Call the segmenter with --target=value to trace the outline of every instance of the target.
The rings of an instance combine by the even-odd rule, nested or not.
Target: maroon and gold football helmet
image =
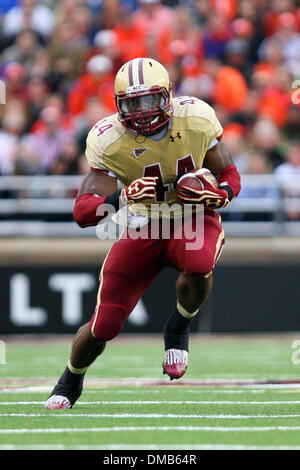
[[[146,136],[156,134],[165,126],[172,116],[172,88],[167,70],[158,62],[150,58],[137,58],[128,62],[121,67],[116,76],[114,85],[115,99],[120,121],[124,127],[138,134]]]

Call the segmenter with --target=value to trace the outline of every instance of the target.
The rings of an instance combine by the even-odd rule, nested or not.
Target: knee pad
[[[90,322],[90,330],[93,336],[102,341],[107,341],[111,340],[119,334],[122,329],[125,322],[129,314],[128,309],[123,306],[115,304],[101,303],[99,307],[100,308],[96,308],[95,312]]]

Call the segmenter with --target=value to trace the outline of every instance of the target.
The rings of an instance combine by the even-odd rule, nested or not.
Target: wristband
[[[231,200],[238,196],[239,193],[241,188],[240,176],[238,171],[235,165],[231,164],[223,169],[218,180],[219,185],[220,189],[225,189],[230,188],[229,193],[228,191],[229,197],[230,201]],[[231,194],[232,191],[232,196]]]
[[[118,211],[120,207],[120,198],[121,190],[119,190],[114,193],[107,196],[105,198],[104,202],[108,204],[110,204],[114,207],[116,211]]]
[[[224,184],[223,186],[221,183],[220,188],[220,189],[225,190],[227,192],[229,201],[231,201],[233,197],[233,193],[232,188],[228,185]]]

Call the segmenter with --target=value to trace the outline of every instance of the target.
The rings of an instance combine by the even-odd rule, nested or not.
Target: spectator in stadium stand
[[[220,66],[220,62],[214,59],[199,60],[194,56],[190,56],[182,61],[182,71],[179,84],[178,82],[178,93],[182,95],[194,95],[212,104],[212,97],[214,88],[215,78]],[[189,86],[191,87],[189,92]]]
[[[276,124],[270,120],[260,118],[254,125],[248,141],[249,146],[260,150],[266,153],[270,162],[274,168],[281,164],[284,160],[283,136]]]
[[[203,28],[203,27],[206,23],[209,15],[211,4],[210,0],[194,0],[196,1],[190,3],[189,6],[191,13],[191,15],[195,23],[198,27]]]
[[[294,18],[297,24],[298,31],[300,31],[300,18],[299,11],[297,8],[297,1],[293,0],[271,0],[269,5],[269,9],[265,13],[263,17],[263,24],[264,32],[266,37],[270,36],[275,33],[279,24],[281,20],[281,13],[290,13]]]
[[[99,29],[99,10],[100,5],[95,5],[95,1],[70,0],[55,1],[55,8],[54,12],[55,16],[55,23],[56,27],[60,27],[63,24],[69,21],[74,25],[78,35],[85,38],[89,45],[92,45],[94,36]],[[101,0],[101,10],[104,2]]]
[[[233,39],[238,39],[246,41],[247,45],[247,62],[253,66],[254,63],[257,62],[257,51],[260,44],[263,39],[261,29],[256,21],[255,24],[246,18],[239,17],[233,20],[230,25],[232,31]]]
[[[237,11],[239,2],[239,0],[229,0],[223,1],[215,0],[211,0],[210,4],[210,8],[222,16],[228,21],[232,20],[237,15]]]
[[[225,62],[228,66],[233,67],[237,70],[241,72],[248,84],[250,79],[252,71],[252,66],[248,60],[248,44],[246,39],[235,38],[228,41],[225,46],[224,52],[224,56]]]
[[[177,95],[186,96],[193,96],[198,97],[208,102],[211,100],[211,96],[213,88],[213,81],[211,77],[201,68],[201,62],[198,58],[193,55],[188,55],[181,61],[177,79],[173,78],[173,71],[172,73],[169,66],[169,73],[171,72],[172,80],[173,82],[175,80],[176,86],[175,90],[176,90]],[[171,50],[173,45],[175,41],[170,44]]]
[[[288,71],[283,67],[277,67],[274,71],[272,75],[269,75],[266,85],[261,91],[257,109],[260,116],[263,116],[273,121],[278,127],[282,127],[286,124],[288,109],[291,103],[290,92],[291,79]]]
[[[272,174],[273,170],[272,165],[271,165],[267,156],[265,153],[259,150],[250,150],[247,155],[248,159],[248,163],[243,174],[262,175]],[[259,197],[259,192],[261,195],[261,190],[267,189],[269,188],[259,188],[255,196],[253,195],[256,190],[253,190],[252,196],[250,196],[251,188],[245,187],[246,194],[249,189],[248,197]],[[265,195],[262,197],[266,197]]]
[[[41,112],[45,105],[46,100],[48,96],[49,92],[46,82],[38,76],[29,79],[26,85],[26,103],[28,111],[28,124],[26,130],[30,131],[32,126],[38,121]]]
[[[258,59],[253,68],[253,73],[257,73],[261,72],[267,74],[264,76],[271,76],[274,72],[283,62],[283,56],[282,49],[279,44],[274,38],[271,38],[267,41],[263,41],[260,46],[258,50]]]
[[[89,49],[89,44],[86,36],[82,34],[71,17],[56,25],[51,40],[48,45],[48,49],[50,54],[54,69],[59,70],[65,75],[69,81],[76,79],[83,71],[85,58]]]
[[[287,118],[288,109],[291,103],[291,86],[292,78],[288,70],[283,64],[283,58],[281,49],[273,38],[260,49],[259,55],[262,60],[255,65],[251,80],[252,89],[257,91],[258,95],[257,112],[262,116],[264,116],[272,120],[280,127],[284,126]]]
[[[0,174],[5,175],[9,175],[14,173],[15,163],[18,144],[21,136],[26,128],[27,118],[25,109],[21,102],[17,100],[11,100],[9,104],[6,106],[6,110],[1,120],[0,139],[0,146],[1,150],[0,155]]]
[[[92,13],[91,9],[87,3],[81,1],[77,1],[77,4],[73,5],[71,17],[72,22],[74,23],[77,30],[80,36],[85,37],[89,40],[89,36],[90,30],[92,23]]]
[[[214,70],[215,76],[213,77],[215,81],[214,84],[214,91],[212,97],[215,103],[225,108],[228,112],[233,114],[243,110],[247,99],[248,91],[247,83],[241,72],[239,72],[236,68],[219,64]]]
[[[204,56],[203,37],[202,28],[197,27],[189,9],[183,7],[179,7],[174,12],[174,22],[170,31],[169,37],[164,39],[169,39],[169,48],[171,53],[176,57],[181,57],[182,60],[187,61],[191,55],[192,56],[197,58],[203,60]]]
[[[45,40],[49,37],[53,30],[54,24],[54,15],[50,8],[36,0],[19,0],[18,5],[8,11],[4,17],[3,24],[3,34],[11,38],[15,37],[23,30],[29,28],[37,32]]]
[[[112,73],[113,67],[113,62],[109,57],[102,55],[97,55],[90,58],[86,66],[87,72],[77,79],[71,88],[67,100],[67,109],[71,114],[76,115],[83,112],[87,99],[93,96],[97,96],[102,104],[110,111],[115,111],[114,92],[113,94],[114,78]]]
[[[4,64],[12,62],[17,62],[21,64],[25,67],[27,73],[29,73],[33,64],[35,56],[41,48],[38,38],[37,34],[32,30],[24,30],[19,33],[16,38],[14,44],[7,48],[2,55],[2,63]]]
[[[262,12],[260,8],[257,5],[257,1],[249,2],[249,0],[239,0],[238,3],[237,7],[238,7],[237,13],[239,17],[244,18],[252,22],[252,24],[256,24],[256,23],[261,21]]]
[[[299,185],[300,169],[300,139],[290,141],[286,154],[285,162],[280,165],[275,169],[274,173],[283,186],[283,194],[285,197],[296,198],[300,198],[300,189]],[[298,210],[294,208],[286,210],[287,217],[291,220],[300,220],[299,202],[293,206],[298,208]]]
[[[53,69],[53,66],[48,48],[42,48],[36,53],[34,57],[33,64],[30,70],[30,73],[28,73],[29,78],[39,77],[45,79],[45,78],[49,79],[49,74],[50,76]]]
[[[252,22],[245,18],[235,18],[231,23],[232,33],[234,38],[242,39],[244,40],[248,40],[252,37],[255,32],[254,27]]]
[[[46,120],[43,117],[42,110],[45,108],[55,108],[59,117],[59,124],[60,128],[69,131],[73,131],[74,125],[74,119],[71,115],[66,112],[65,107],[64,99],[61,94],[55,93],[49,94],[44,95],[42,102],[43,104],[41,111],[40,109],[39,117],[30,128],[30,133],[37,133],[41,131],[41,130],[45,131],[48,125]],[[32,106],[29,102],[29,108]]]
[[[162,4],[160,0],[139,0],[139,8],[132,13],[133,20],[133,24],[138,26],[144,30],[146,34],[150,32],[157,37],[159,37],[163,34],[165,30],[171,28],[174,21],[175,14],[173,9],[169,7]]]
[[[80,170],[79,167],[79,156],[80,158],[78,143],[74,138],[67,141],[63,146],[61,152],[53,166],[50,173],[57,175],[62,175],[67,174],[71,175],[78,174]],[[76,197],[76,194],[73,195]]]
[[[122,65],[121,61],[119,60],[120,54],[119,48],[118,39],[116,32],[112,30],[108,30],[104,29],[97,32],[95,36],[93,41],[94,45],[93,47],[89,49],[86,59],[86,63],[93,55],[104,55],[108,57],[112,60],[113,64],[113,72],[116,73]]]
[[[246,40],[248,45],[248,51],[247,56],[248,60],[253,66],[258,60],[257,52],[262,41],[263,41],[264,37],[261,25],[261,21],[260,18],[255,17],[252,21],[246,18],[238,17],[231,24],[233,35],[233,37]]]
[[[72,126],[74,130],[80,149],[81,154],[85,152],[86,144],[86,138],[89,131],[94,124],[108,115],[107,109],[100,103],[97,97],[92,97],[87,100],[84,112],[78,115],[73,118]]]
[[[252,175],[268,175],[272,174],[273,169],[266,154],[258,150],[250,150],[247,155],[247,165],[243,174]],[[279,191],[276,183],[270,185],[260,184],[254,187],[245,185],[242,189],[240,194],[241,198],[260,199],[267,198],[276,203],[279,197]],[[272,211],[267,211],[265,212],[257,212],[234,214],[234,220],[255,221],[266,221],[273,220],[274,216]]]
[[[174,9],[162,4],[160,0],[139,0],[139,7],[132,14],[132,26],[137,29],[143,37],[143,45],[145,49],[145,57],[155,57],[166,65],[172,62],[172,55],[169,49],[169,44],[173,36],[175,36],[177,32],[177,18],[183,10],[185,14],[185,9],[178,8]],[[180,27],[184,27],[183,23],[181,23]]]
[[[2,78],[5,82],[6,86],[6,102],[13,98],[23,101],[25,100],[27,95],[26,92],[26,87],[25,83],[26,75],[26,71],[24,66],[17,62],[11,62],[11,63],[4,65],[2,73]],[[0,114],[1,112],[1,106],[0,108]]]
[[[203,40],[204,54],[206,58],[213,58],[221,60],[225,59],[224,58],[225,48],[226,44],[232,36],[232,33],[228,21],[219,13],[212,11],[209,16],[207,24],[204,27]]]
[[[294,79],[298,78],[300,74],[300,43],[299,22],[293,13],[287,12],[279,14],[274,33],[268,38],[267,38],[262,42],[261,48],[265,47],[265,44],[268,44],[268,41],[273,40],[277,41],[282,52],[283,60],[283,65],[286,66],[291,75]]]
[[[115,20],[115,23],[112,29],[116,35],[117,39],[117,48],[119,52],[119,60],[122,64],[136,57],[147,57],[147,51],[145,43],[146,33],[142,26],[138,24],[133,22],[133,18],[132,14],[129,14],[124,7],[121,7],[118,15]]]
[[[112,29],[116,24],[120,16],[120,11],[124,12],[124,8],[126,8],[127,14],[131,16],[133,9],[131,5],[124,5],[124,2],[121,0],[100,0],[101,2],[100,8],[97,8],[96,13],[94,10],[94,29],[95,27],[94,33],[100,30],[105,29]]]
[[[19,152],[19,164],[23,169],[24,172],[32,171],[35,166],[36,173],[45,174],[51,172],[52,169],[60,155],[64,146],[72,137],[72,131],[62,128],[60,124],[61,115],[56,107],[47,107],[41,112],[41,116],[46,126],[33,134],[26,134],[21,141],[22,147]],[[29,161],[31,165],[25,165]]]

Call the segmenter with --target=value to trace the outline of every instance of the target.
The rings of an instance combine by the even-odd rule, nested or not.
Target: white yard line
[[[189,414],[185,415],[179,414],[171,414],[151,413],[147,414],[129,413],[115,414],[93,413],[89,414],[81,413],[56,413],[51,411],[47,413],[0,413],[0,417],[30,417],[28,418],[37,417],[58,417],[60,418],[65,417],[72,418],[76,417],[85,418],[114,418],[119,419],[126,418],[124,419],[133,418],[149,418],[153,419],[157,418],[192,419],[235,419],[239,420],[244,419],[263,419],[286,418],[299,418],[300,414],[287,414],[265,415],[239,415],[233,414],[227,415],[221,414],[207,415]]]
[[[112,393],[123,394],[134,394],[139,392],[143,394],[149,393],[152,394],[157,394],[175,392],[186,394],[192,394],[196,393],[203,394],[259,394],[265,393],[265,390],[220,390],[198,389],[185,389],[175,390],[177,389],[172,390],[168,389],[154,390],[149,390],[140,389],[136,390],[116,390]],[[84,394],[85,393],[99,393],[99,390],[85,390]],[[107,393],[111,394],[113,390],[101,390],[100,393]]]
[[[0,434],[42,434],[73,433],[102,432],[126,432],[130,431],[134,432],[147,431],[151,432],[154,431],[178,431],[201,432],[199,431],[208,432],[250,432],[289,431],[300,431],[300,426],[272,426],[250,427],[244,427],[194,426],[125,426],[119,427],[100,427],[78,428],[40,428],[32,429],[28,428],[14,429],[0,429]]]
[[[247,391],[247,390],[256,389],[295,389],[298,391],[300,391],[300,384],[298,383],[281,383],[276,384],[260,384],[246,385],[242,387]]]
[[[279,405],[300,404],[300,401],[258,401],[195,401],[169,401],[165,400],[147,401],[135,400],[137,401],[80,401],[76,404],[81,405],[144,405],[174,404],[187,405],[191,405],[195,404],[204,405]],[[46,401],[1,401],[0,405],[37,405],[44,404]]]
[[[25,445],[18,444],[14,445],[10,444],[4,445],[0,445],[0,450],[107,450],[105,451],[112,450],[300,450],[300,446],[287,446],[281,445],[275,446],[265,445],[241,445],[219,444],[211,444],[163,444],[159,445],[155,444],[140,444],[136,445],[124,444],[90,445],[77,445],[47,444]]]
[[[17,393],[15,394],[24,393],[47,393],[52,391],[53,387],[49,386],[29,386],[27,387],[23,387],[17,388],[9,387],[0,389],[0,396],[1,394],[2,393]]]

